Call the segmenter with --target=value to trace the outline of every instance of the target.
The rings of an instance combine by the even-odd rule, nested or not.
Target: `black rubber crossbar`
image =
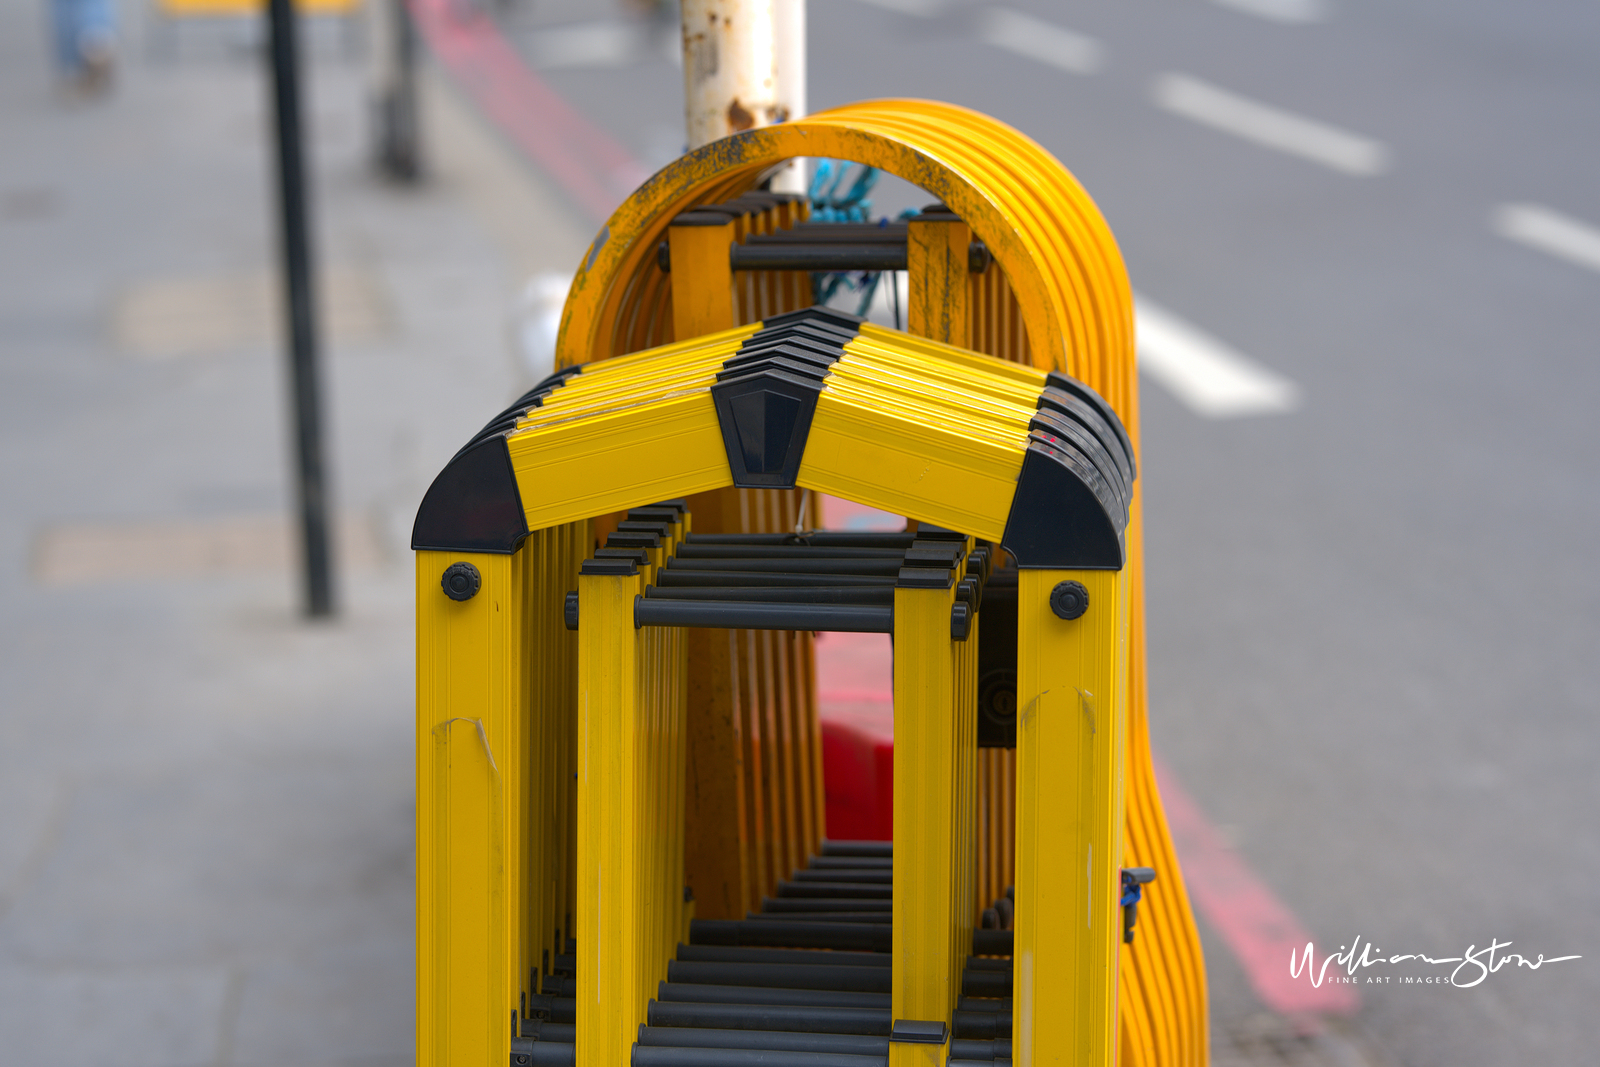
[[[656,575],[655,582],[658,588],[744,586],[757,587],[781,586],[797,588],[853,586],[864,588],[894,589],[896,576],[873,576],[793,573],[785,571],[747,571],[663,569]]]
[[[814,913],[836,911],[879,911],[887,913],[893,908],[890,900],[855,898],[763,898],[763,912],[771,914],[788,913]]]
[[[861,1035],[888,1036],[892,1023],[889,1009],[726,1003],[665,1002],[653,1000],[647,1005],[647,1020],[650,1027],[683,1027]]]
[[[890,899],[893,887],[885,884],[867,884],[844,882],[814,882],[778,881],[776,890],[778,897],[855,897],[865,899]]]
[[[887,1055],[873,1056],[803,1050],[754,1050],[712,1047],[708,1048],[650,1046],[639,1044],[633,1047],[631,1061],[632,1067],[887,1067]]]
[[[808,862],[808,869],[863,869],[892,870],[892,857],[858,856],[811,856]]]
[[[907,549],[917,537],[915,533],[880,531],[807,531],[800,534],[782,533],[718,534],[690,533],[685,540],[689,544],[742,545],[810,545],[830,547],[861,547]]]
[[[972,970],[963,971],[962,982],[962,994],[972,997],[1009,997],[1012,993],[1012,971]]]
[[[677,948],[676,959],[684,961],[782,964],[790,966],[851,966],[890,967],[891,959],[887,954],[863,952],[764,948],[717,945],[697,945],[680,943]]]
[[[768,245],[734,244],[730,246],[730,265],[734,271],[757,270],[795,270],[825,272],[907,270],[908,251],[905,244],[867,243],[846,245],[829,242],[813,244],[780,244]]]
[[[693,541],[680,545],[675,551],[676,558],[683,559],[726,558],[797,559],[903,559],[907,548],[892,546],[887,547],[827,546],[777,544],[761,544],[753,545],[708,543]]]
[[[888,1056],[888,1038],[867,1035],[798,1033],[794,1032],[651,1026],[641,1026],[637,1042],[644,1046],[708,1049],[715,1048],[847,1054],[862,1056]]]
[[[812,965],[801,967],[785,964],[733,962],[687,961],[678,960],[667,962],[667,982],[853,992],[889,993],[891,989],[890,969],[882,967]]]
[[[777,570],[781,572],[800,574],[897,576],[902,565],[903,553],[896,553],[893,558],[785,559],[780,562],[770,558],[746,559],[725,558],[705,559],[686,559],[674,558],[667,563],[666,570],[714,570],[756,572]]]
[[[996,1012],[1009,1013],[1012,1008],[1011,997],[995,998],[978,998],[964,995],[958,997],[957,1006],[958,1010]]]
[[[806,869],[795,871],[791,880],[798,881],[866,882],[873,883],[890,883],[892,879],[892,868],[871,868],[863,869],[841,868],[825,868],[823,869]]]
[[[958,1010],[952,1015],[952,1033],[955,1038],[970,1039],[992,1039],[999,1038],[1010,1039],[1012,1030],[1012,1022],[1010,1013]]]
[[[973,954],[985,956],[1011,956],[1013,951],[1013,932],[1009,930],[988,930],[978,929],[973,931]]]
[[[893,633],[893,609],[879,605],[787,603],[705,600],[648,599],[637,596],[634,607],[635,626],[700,627],[712,628],[885,633]]]
[[[512,1062],[521,1067],[575,1067],[575,1043],[523,1038],[512,1038]]]
[[[677,586],[667,587],[647,586],[644,595],[652,599],[746,601],[780,601],[790,603],[842,604],[861,604],[893,607],[894,587],[884,584],[865,586],[842,585],[792,586],[751,586],[735,585],[713,586]]]
[[[836,856],[892,858],[893,852],[892,841],[823,840],[821,851],[822,856]]]
[[[690,923],[690,943],[802,948],[823,948],[862,951],[889,952],[892,946],[892,932],[890,923],[800,922],[778,919],[730,920],[696,920]]]
[[[1005,1039],[983,1040],[958,1039],[951,1042],[949,1055],[953,1058],[986,1060],[991,1059],[1010,1058],[1012,1049],[1010,1040]]]
[[[663,981],[658,984],[657,997],[660,1001],[796,1005],[824,1007],[847,1007],[889,1009],[891,1005],[889,993],[736,986],[728,985],[671,982]]]
[[[889,923],[891,913],[889,910],[876,911],[816,912],[786,912],[775,914],[768,912],[747,912],[747,920],[771,918],[780,918],[787,921],[818,923],[831,922],[870,923]]]

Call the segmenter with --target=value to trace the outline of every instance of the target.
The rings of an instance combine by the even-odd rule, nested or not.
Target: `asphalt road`
[[[1496,939],[1532,956],[1584,956],[1535,971],[1513,964],[1471,987],[1400,983],[1400,977],[1452,970],[1404,963],[1363,969],[1390,982],[1362,984],[1361,1025],[1394,1062],[1422,1065],[1592,1062],[1600,1039],[1600,855],[1596,696],[1600,689],[1600,433],[1600,351],[1600,141],[1594,137],[1600,84],[1600,9],[1572,3],[1130,0],[993,7],[919,0],[811,0],[811,108],[886,95],[939,97],[993,114],[1034,136],[1077,175],[1110,218],[1139,291],[1296,388],[1290,412],[1213,419],[1147,377],[1142,398],[1153,731],[1160,755],[1317,939],[1319,953],[1361,937],[1383,951],[1452,957]],[[681,75],[669,59],[673,34],[605,38],[592,5],[540,3],[507,16],[515,39],[554,88],[653,167],[672,157],[681,135]],[[1242,974],[1208,932],[1216,1023],[1225,1029],[1257,1010]],[[884,189],[880,209],[918,202],[915,191]],[[589,37],[548,37],[580,23]]]

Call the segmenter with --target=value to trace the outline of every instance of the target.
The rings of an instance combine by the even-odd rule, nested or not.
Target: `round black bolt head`
[[[454,601],[467,601],[477,594],[481,586],[480,572],[473,564],[466,562],[457,562],[452,564],[444,571],[441,582],[444,593]]]
[[[1059,582],[1052,590],[1050,596],[1050,605],[1053,612],[1061,619],[1072,620],[1079,618],[1086,612],[1089,601],[1088,591],[1084,585],[1076,581]]]

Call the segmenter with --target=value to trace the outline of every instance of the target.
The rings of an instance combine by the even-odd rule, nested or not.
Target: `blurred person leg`
[[[111,0],[52,0],[52,19],[58,63],[62,76],[76,88],[89,93],[98,93],[109,87],[114,64],[114,15]]]

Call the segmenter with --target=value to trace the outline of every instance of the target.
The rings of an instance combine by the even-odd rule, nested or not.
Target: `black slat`
[[[849,992],[785,988],[772,988],[667,982],[658,983],[657,999],[663,1002],[680,1001],[715,1003],[774,1004],[890,1009],[889,993]]]
[[[788,964],[675,960],[667,964],[667,980],[671,983],[688,983],[851,992],[887,993],[891,991],[889,968],[874,967],[818,965],[796,966]]]
[[[779,919],[757,919],[753,920],[690,920],[690,943],[776,947],[825,948],[863,951],[888,952],[893,947],[890,923],[796,922]]]
[[[859,884],[843,882],[802,882],[780,881],[777,885],[777,896],[782,897],[856,897],[866,899],[889,899],[893,889],[888,885]]]
[[[769,914],[814,913],[833,911],[880,911],[886,913],[891,912],[892,900],[856,898],[777,898],[765,897],[763,901],[762,911]]]
[[[879,841],[825,840],[822,844],[822,856],[846,856],[892,858],[892,842]]]
[[[651,1000],[647,1008],[647,1017],[650,1027],[667,1026],[768,1031],[781,1030],[796,1032],[889,1036],[892,1021],[890,1010],[834,1007],[713,1003],[663,1002]]]
[[[831,882],[892,883],[892,870],[879,868],[863,869],[837,868],[827,868],[819,870],[808,869],[795,871],[792,877],[793,881]]]
[[[677,959],[683,961],[766,963],[796,966],[824,965],[829,966],[859,966],[890,967],[890,956],[881,953],[711,945],[680,944],[677,949]]]
[[[695,1048],[652,1046],[636,1044],[632,1051],[632,1067],[887,1067],[887,1056],[869,1056],[827,1052],[772,1050],[748,1050],[724,1048]]]
[[[887,1056],[889,1043],[886,1037],[849,1034],[821,1034],[797,1032],[650,1026],[641,1026],[638,1039],[640,1045],[697,1048],[720,1048],[786,1051],[827,1052],[866,1056]]]

